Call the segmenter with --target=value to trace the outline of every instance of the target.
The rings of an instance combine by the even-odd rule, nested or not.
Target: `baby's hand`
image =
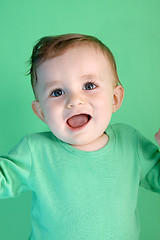
[[[155,134],[155,138],[158,144],[160,145],[160,128],[159,131]]]

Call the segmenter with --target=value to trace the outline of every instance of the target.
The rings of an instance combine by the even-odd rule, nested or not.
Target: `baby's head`
[[[115,81],[116,85],[121,84],[119,80],[117,72],[116,63],[113,55],[109,48],[105,45],[98,39],[95,37],[87,35],[75,34],[66,34],[62,35],[54,36],[49,36],[41,38],[38,42],[33,49],[33,50],[30,63],[31,63],[31,67],[29,71],[29,73],[31,77],[31,82],[33,90],[34,93],[36,98],[38,97],[36,93],[35,87],[38,80],[37,77],[37,69],[41,64],[47,60],[49,60],[61,55],[66,52],[69,48],[72,48],[83,44],[87,46],[92,46],[102,52],[110,62],[111,65],[113,69],[113,71],[115,75]]]
[[[54,37],[46,37],[41,39],[34,48],[31,58],[31,67],[30,69],[31,81],[36,100],[32,104],[33,111],[39,118],[47,124],[55,136],[63,141],[68,143],[77,148],[88,151],[100,149],[108,141],[107,136],[104,132],[110,121],[112,113],[116,111],[120,106],[122,101],[124,92],[118,77],[115,60],[110,50],[100,41],[96,38],[91,36],[76,34],[67,34]]]

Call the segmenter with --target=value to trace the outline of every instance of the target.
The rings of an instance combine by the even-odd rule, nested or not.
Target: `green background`
[[[123,104],[120,110],[113,115],[111,122],[123,122],[131,125],[138,129],[144,135],[155,143],[154,135],[160,126],[160,15],[160,0],[154,0],[83,0],[29,0],[25,1],[21,0],[1,0],[0,5],[0,153],[7,153],[9,149],[19,141],[22,136],[38,131],[44,131],[49,129],[32,113],[31,104],[32,100],[34,99],[29,78],[25,74],[29,67],[27,62],[31,54],[32,48],[36,41],[40,38],[46,35],[54,35],[66,33],[80,33],[93,35],[101,39],[112,51],[116,59],[120,79],[125,89],[125,96]],[[31,193],[26,193],[15,199],[0,200],[0,239],[5,240],[26,240],[31,230],[30,214],[31,204]],[[143,189],[140,189],[138,204],[140,218],[142,231],[141,240],[156,240],[160,239],[160,196]]]

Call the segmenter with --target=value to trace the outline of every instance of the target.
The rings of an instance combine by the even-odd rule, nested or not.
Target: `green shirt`
[[[115,124],[109,126],[106,131],[109,137],[107,145],[101,149],[91,152],[81,151],[57,139],[51,132],[39,133],[30,135],[23,138],[17,146],[13,148],[9,154],[0,157],[0,198],[14,197],[24,191],[29,190],[33,191],[32,210],[32,232],[29,240],[138,240],[140,233],[139,222],[136,213],[138,192],[139,184],[152,191],[160,192],[159,174],[160,162],[160,154],[157,146],[146,139],[138,132],[134,129],[124,124]]]

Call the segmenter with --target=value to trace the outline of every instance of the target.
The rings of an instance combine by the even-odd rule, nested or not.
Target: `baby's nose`
[[[67,108],[71,108],[76,107],[82,105],[86,103],[86,101],[84,97],[84,96],[76,94],[73,95],[73,94],[68,98],[67,105],[66,103]]]

